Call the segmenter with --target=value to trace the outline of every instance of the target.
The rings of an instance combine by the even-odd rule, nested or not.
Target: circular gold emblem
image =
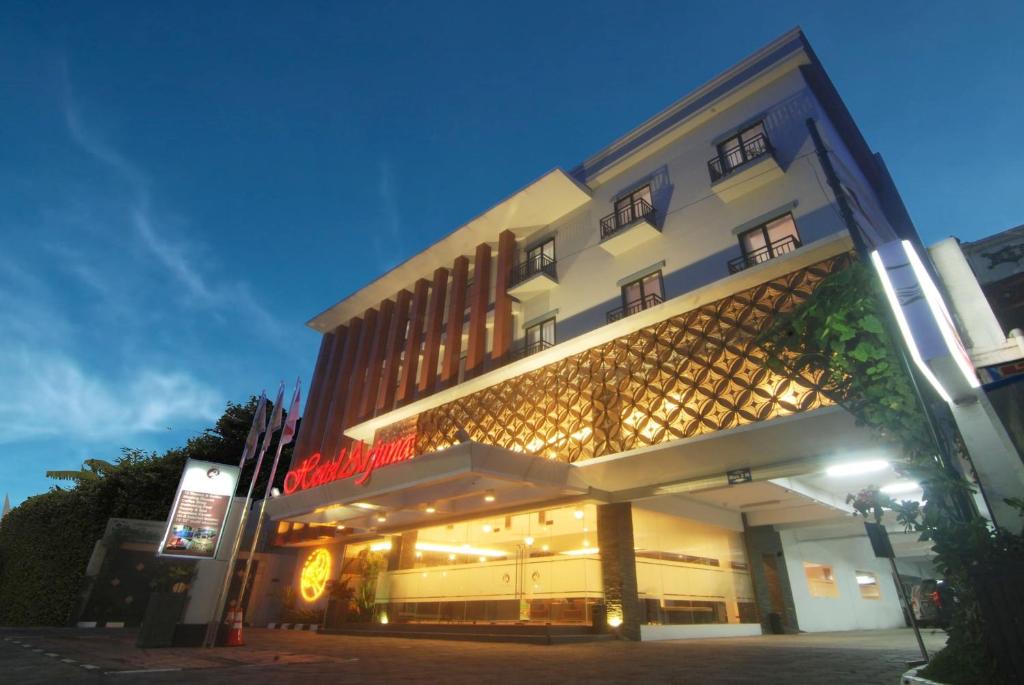
[[[300,591],[304,600],[311,602],[317,600],[324,592],[331,570],[331,555],[325,548],[317,548],[307,558],[303,566],[300,576]]]

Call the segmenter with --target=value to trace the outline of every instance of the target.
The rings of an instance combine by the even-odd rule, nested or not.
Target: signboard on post
[[[210,462],[187,459],[157,554],[163,556],[215,559],[223,533],[223,528],[237,484],[240,472],[238,467]]]

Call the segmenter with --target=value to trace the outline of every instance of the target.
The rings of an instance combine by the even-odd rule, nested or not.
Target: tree
[[[168,515],[186,458],[237,465],[256,409],[256,397],[243,404],[229,403],[215,425],[187,442],[184,447],[172,449],[161,455],[124,447],[116,460],[87,459],[79,471],[47,471],[48,476],[73,483],[68,489],[56,484],[50,491],[29,498],[6,516],[0,529],[0,625],[62,625],[72,618],[85,570],[95,542],[102,536],[109,517],[163,521]],[[280,488],[291,456],[291,446],[285,448],[275,485]],[[266,491],[269,467],[265,465],[254,494],[259,497]],[[239,484],[239,492],[244,496],[254,463],[248,463]]]

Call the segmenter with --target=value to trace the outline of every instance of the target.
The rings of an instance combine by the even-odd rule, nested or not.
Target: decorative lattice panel
[[[717,301],[420,414],[417,420],[417,454],[431,452],[454,444],[460,427],[475,441],[572,462],[747,424],[831,404],[813,375],[787,377],[767,370],[763,352],[752,340],[776,316],[805,298],[825,276],[848,265],[849,255],[840,255]]]

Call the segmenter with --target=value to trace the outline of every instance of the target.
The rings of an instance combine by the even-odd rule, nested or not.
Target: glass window
[[[810,596],[818,598],[834,598],[839,596],[839,592],[834,577],[831,565],[809,562],[803,562],[804,570],[808,585]]]
[[[553,237],[543,243],[532,248],[527,253],[527,259],[531,266],[531,270],[540,270],[544,265],[549,264],[555,260],[555,242]]]
[[[757,264],[772,258],[792,251],[801,245],[799,235],[792,214],[788,213],[744,232],[739,235],[740,244],[748,265]]]
[[[718,144],[718,152],[723,172],[727,172],[749,161],[765,154],[768,150],[767,139],[763,122],[759,122]]]
[[[630,223],[641,217],[646,216],[652,207],[652,199],[651,190],[649,185],[645,185],[618,199],[615,203],[615,208],[618,225],[622,225]]]
[[[871,572],[856,570],[855,575],[861,597],[865,599],[880,599],[881,595],[877,575]]]
[[[623,305],[627,308],[636,306],[642,309],[653,306],[663,301],[664,297],[663,289],[662,274],[660,270],[622,286],[622,293]]]
[[[551,318],[530,327],[526,329],[525,343],[529,350],[536,346],[541,349],[554,345],[555,339],[555,319]]]

